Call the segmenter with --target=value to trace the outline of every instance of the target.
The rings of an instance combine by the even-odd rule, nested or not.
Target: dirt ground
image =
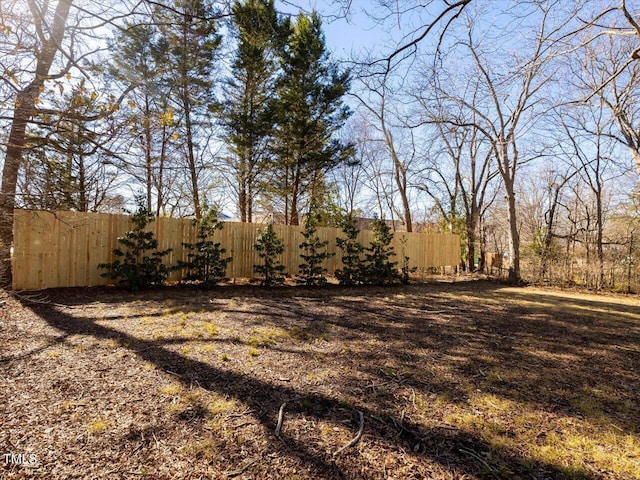
[[[640,479],[640,301],[630,297],[580,294],[533,288],[514,288],[483,281],[374,288],[326,288],[227,286],[210,291],[174,287],[134,294],[113,288],[55,290],[14,298],[0,292],[0,478],[159,479],[249,478],[267,479]]]

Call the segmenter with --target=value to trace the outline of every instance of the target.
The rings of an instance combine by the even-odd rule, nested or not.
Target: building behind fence
[[[13,285],[15,290],[107,285],[111,280],[102,277],[97,264],[111,262],[114,258],[112,251],[120,246],[116,239],[132,228],[129,215],[70,212],[48,212],[16,209],[14,223]],[[410,258],[409,264],[423,274],[436,267],[455,266],[460,262],[460,236],[449,234],[415,233],[397,232],[393,240],[398,262],[404,254]],[[246,278],[255,276],[253,268],[259,261],[254,245],[263,225],[229,222],[213,237],[232,259],[227,268],[228,278]],[[186,253],[182,243],[196,243],[195,232],[191,219],[177,218],[159,218],[149,226],[154,230],[160,249],[173,248],[171,254],[164,258],[166,265],[175,265],[178,260],[186,260]],[[285,253],[279,258],[289,275],[297,274],[299,269],[303,227],[297,226],[274,225],[274,229],[285,245]],[[340,252],[336,245],[336,238],[343,236],[339,228],[318,228],[319,239],[328,241],[327,251],[337,253],[323,263],[330,274],[341,267]],[[364,246],[368,245],[372,237],[372,231],[361,231],[359,239]],[[178,281],[182,272],[175,272],[169,279]]]

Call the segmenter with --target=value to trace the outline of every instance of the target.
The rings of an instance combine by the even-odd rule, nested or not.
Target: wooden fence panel
[[[17,290],[80,286],[93,286],[109,284],[110,280],[102,277],[97,264],[112,262],[114,258],[112,251],[120,246],[117,239],[132,227],[129,215],[68,212],[48,212],[16,209],[14,220],[13,287]],[[404,255],[409,257],[409,266],[424,271],[431,267],[459,265],[460,257],[460,239],[458,235],[397,232],[393,241],[399,268]],[[213,240],[220,243],[232,260],[227,267],[227,276],[238,278],[255,276],[253,269],[259,260],[254,244],[265,225],[228,222],[222,230],[215,233]],[[196,243],[195,230],[191,219],[160,218],[150,225],[159,241],[159,249],[173,249],[164,261],[168,265],[175,265],[178,260],[186,260],[186,252],[181,243]],[[274,229],[285,245],[285,250],[280,259],[288,274],[297,274],[301,262],[299,245],[303,242],[303,227],[295,226],[274,225]],[[330,274],[342,267],[341,254],[336,244],[336,238],[343,235],[338,228],[318,228],[319,239],[328,241],[327,251],[336,254],[323,262]],[[372,240],[372,231],[361,231],[358,239],[365,246]],[[169,280],[177,281],[181,278],[182,272],[174,272]]]

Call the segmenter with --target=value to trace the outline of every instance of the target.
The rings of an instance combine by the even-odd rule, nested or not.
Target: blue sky
[[[328,2],[309,0],[294,1],[304,12],[308,13],[315,9],[323,16],[323,29],[325,33],[327,45],[337,59],[343,60],[351,57],[351,53],[358,54],[367,51],[383,51],[388,34],[367,15],[366,11],[367,7],[372,7],[373,2],[369,0],[352,0],[348,18],[344,18],[340,9]],[[298,11],[290,2],[276,2],[279,11],[290,13]]]

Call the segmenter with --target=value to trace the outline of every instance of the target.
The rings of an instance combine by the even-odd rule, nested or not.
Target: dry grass
[[[206,293],[185,289],[167,289],[138,296],[109,289],[47,291],[49,303],[23,303],[4,297],[0,309],[2,355],[0,389],[7,400],[0,403],[0,451],[38,455],[37,465],[0,464],[0,478],[285,478],[582,479],[640,479],[640,301],[626,296],[599,296],[531,288],[509,288],[481,281],[376,289],[226,288]],[[359,412],[364,413],[365,427],[360,442],[336,455],[358,432]],[[283,411],[280,439],[273,433]]]

